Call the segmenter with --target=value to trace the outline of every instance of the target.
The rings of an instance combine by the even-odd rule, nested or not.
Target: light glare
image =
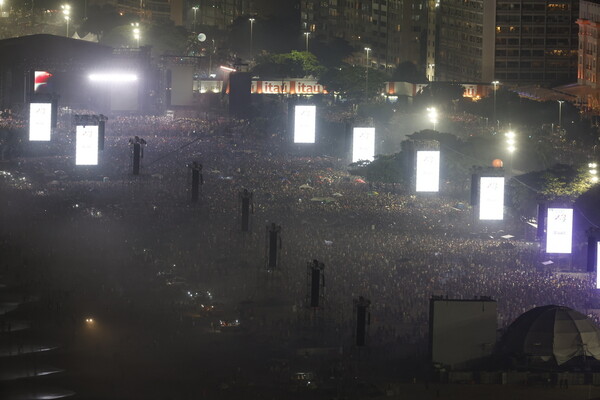
[[[95,73],[89,75],[90,81],[97,82],[130,82],[137,81],[138,79],[137,75],[133,74],[119,73]]]

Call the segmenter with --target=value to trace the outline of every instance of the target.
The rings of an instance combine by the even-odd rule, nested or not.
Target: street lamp
[[[192,9],[194,13],[193,27],[193,31],[196,32],[196,24],[197,18],[196,20],[197,10],[200,8],[197,6],[193,6]]]
[[[249,18],[250,24],[250,56],[251,60],[253,56],[253,25],[255,21],[255,18]]]
[[[137,43],[137,48],[141,47],[140,46],[140,32],[139,23],[137,22],[133,23],[131,23],[132,28],[133,36]]]
[[[70,12],[70,8],[71,8],[69,4],[63,4],[65,5],[61,5],[62,10],[64,17],[64,18],[66,21],[66,36],[69,37],[69,30]]]
[[[310,51],[309,50],[309,38],[310,32],[304,32],[304,33],[306,40],[306,52]]]
[[[427,108],[429,123],[430,121],[433,125],[433,129],[435,132],[436,128],[436,125],[438,121],[438,116],[437,109],[434,107],[430,107],[428,108]]]
[[[366,52],[366,63],[365,82],[365,97],[368,98],[368,82],[369,62],[369,53],[371,50],[371,48],[367,47],[363,48]]]
[[[492,82],[492,83],[494,87],[494,91],[493,96],[494,94],[493,101],[493,110],[494,126],[495,124],[498,128],[496,129],[499,129],[499,121],[497,120],[496,109],[496,95],[497,87],[500,83],[498,80]]]
[[[562,106],[564,102],[564,100],[557,100],[559,104],[559,120],[558,124],[559,128],[562,127]]]

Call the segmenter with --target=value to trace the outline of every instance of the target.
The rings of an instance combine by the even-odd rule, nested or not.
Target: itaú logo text
[[[311,94],[326,93],[322,85],[318,84],[317,81],[311,80],[296,81],[288,80],[284,80],[282,81],[256,81],[252,82],[252,93],[263,94]]]

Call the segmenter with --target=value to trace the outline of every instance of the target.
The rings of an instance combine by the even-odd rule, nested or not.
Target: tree
[[[404,62],[400,63],[393,73],[392,76],[392,81],[401,82],[407,82],[416,83],[427,82],[427,79],[423,72],[419,70],[413,62],[409,61]]]
[[[280,79],[288,77],[293,77],[298,78],[308,76],[319,77],[325,69],[320,65],[313,53],[293,51],[289,53],[279,54],[263,54],[257,58],[257,65],[252,69],[252,73],[259,76],[263,79]]]
[[[372,98],[379,94],[383,88],[385,83],[389,77],[383,72],[376,69],[369,69],[368,74],[368,92],[365,97],[365,91],[367,86],[366,75],[366,68],[354,66],[344,66],[340,68],[331,68],[325,73],[319,81],[319,83],[325,86],[329,92],[335,92],[352,102],[357,102],[361,99]]]
[[[347,41],[341,38],[336,38],[329,42],[323,42],[319,40],[311,40],[310,45],[310,51],[315,54],[320,63],[328,68],[340,67],[343,63],[343,60],[349,57],[355,50]]]

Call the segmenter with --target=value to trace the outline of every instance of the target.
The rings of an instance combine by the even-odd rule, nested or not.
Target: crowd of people
[[[291,305],[289,315],[275,320],[255,318],[255,329],[292,339],[296,325],[302,323],[308,293],[307,262],[316,259],[325,264],[325,290],[322,310],[324,324],[331,329],[331,341],[351,342],[354,321],[353,300],[361,296],[371,300],[371,344],[394,347],[427,342],[429,301],[433,294],[461,300],[487,295],[498,302],[498,328],[505,328],[524,311],[546,304],[564,305],[592,315],[594,293],[591,277],[560,274],[542,265],[542,257],[536,244],[521,239],[474,235],[483,228],[474,225],[469,209],[456,208],[456,199],[434,196],[416,196],[407,188],[396,190],[374,188],[360,178],[347,174],[345,158],[320,155],[311,148],[292,145],[281,132],[258,139],[249,121],[132,116],[108,119],[105,144],[99,167],[75,168],[72,153],[41,159],[21,158],[17,172],[33,182],[29,191],[42,199],[46,212],[37,212],[31,223],[42,227],[69,223],[80,240],[86,240],[86,223],[99,226],[84,247],[96,249],[87,258],[109,251],[112,233],[125,236],[128,242],[114,256],[125,270],[114,273],[114,293],[127,297],[134,291],[126,285],[138,285],[135,274],[144,274],[155,280],[162,273],[178,276],[190,286],[210,288],[216,296],[237,302],[258,298],[273,290],[272,301]],[[265,272],[266,226],[273,222],[281,226],[281,251],[277,272]],[[239,192],[245,188],[253,193],[255,212],[251,216],[251,233],[241,233]],[[148,142],[139,178],[131,175],[131,151],[128,140],[137,134]],[[190,203],[190,171],[187,165],[194,160],[202,164],[204,181],[198,205]],[[68,135],[65,123],[54,135]],[[96,274],[104,263],[93,261]],[[65,246],[49,246],[53,254]],[[143,268],[127,268],[128,264],[148,266]],[[5,181],[3,191],[10,190]]]

